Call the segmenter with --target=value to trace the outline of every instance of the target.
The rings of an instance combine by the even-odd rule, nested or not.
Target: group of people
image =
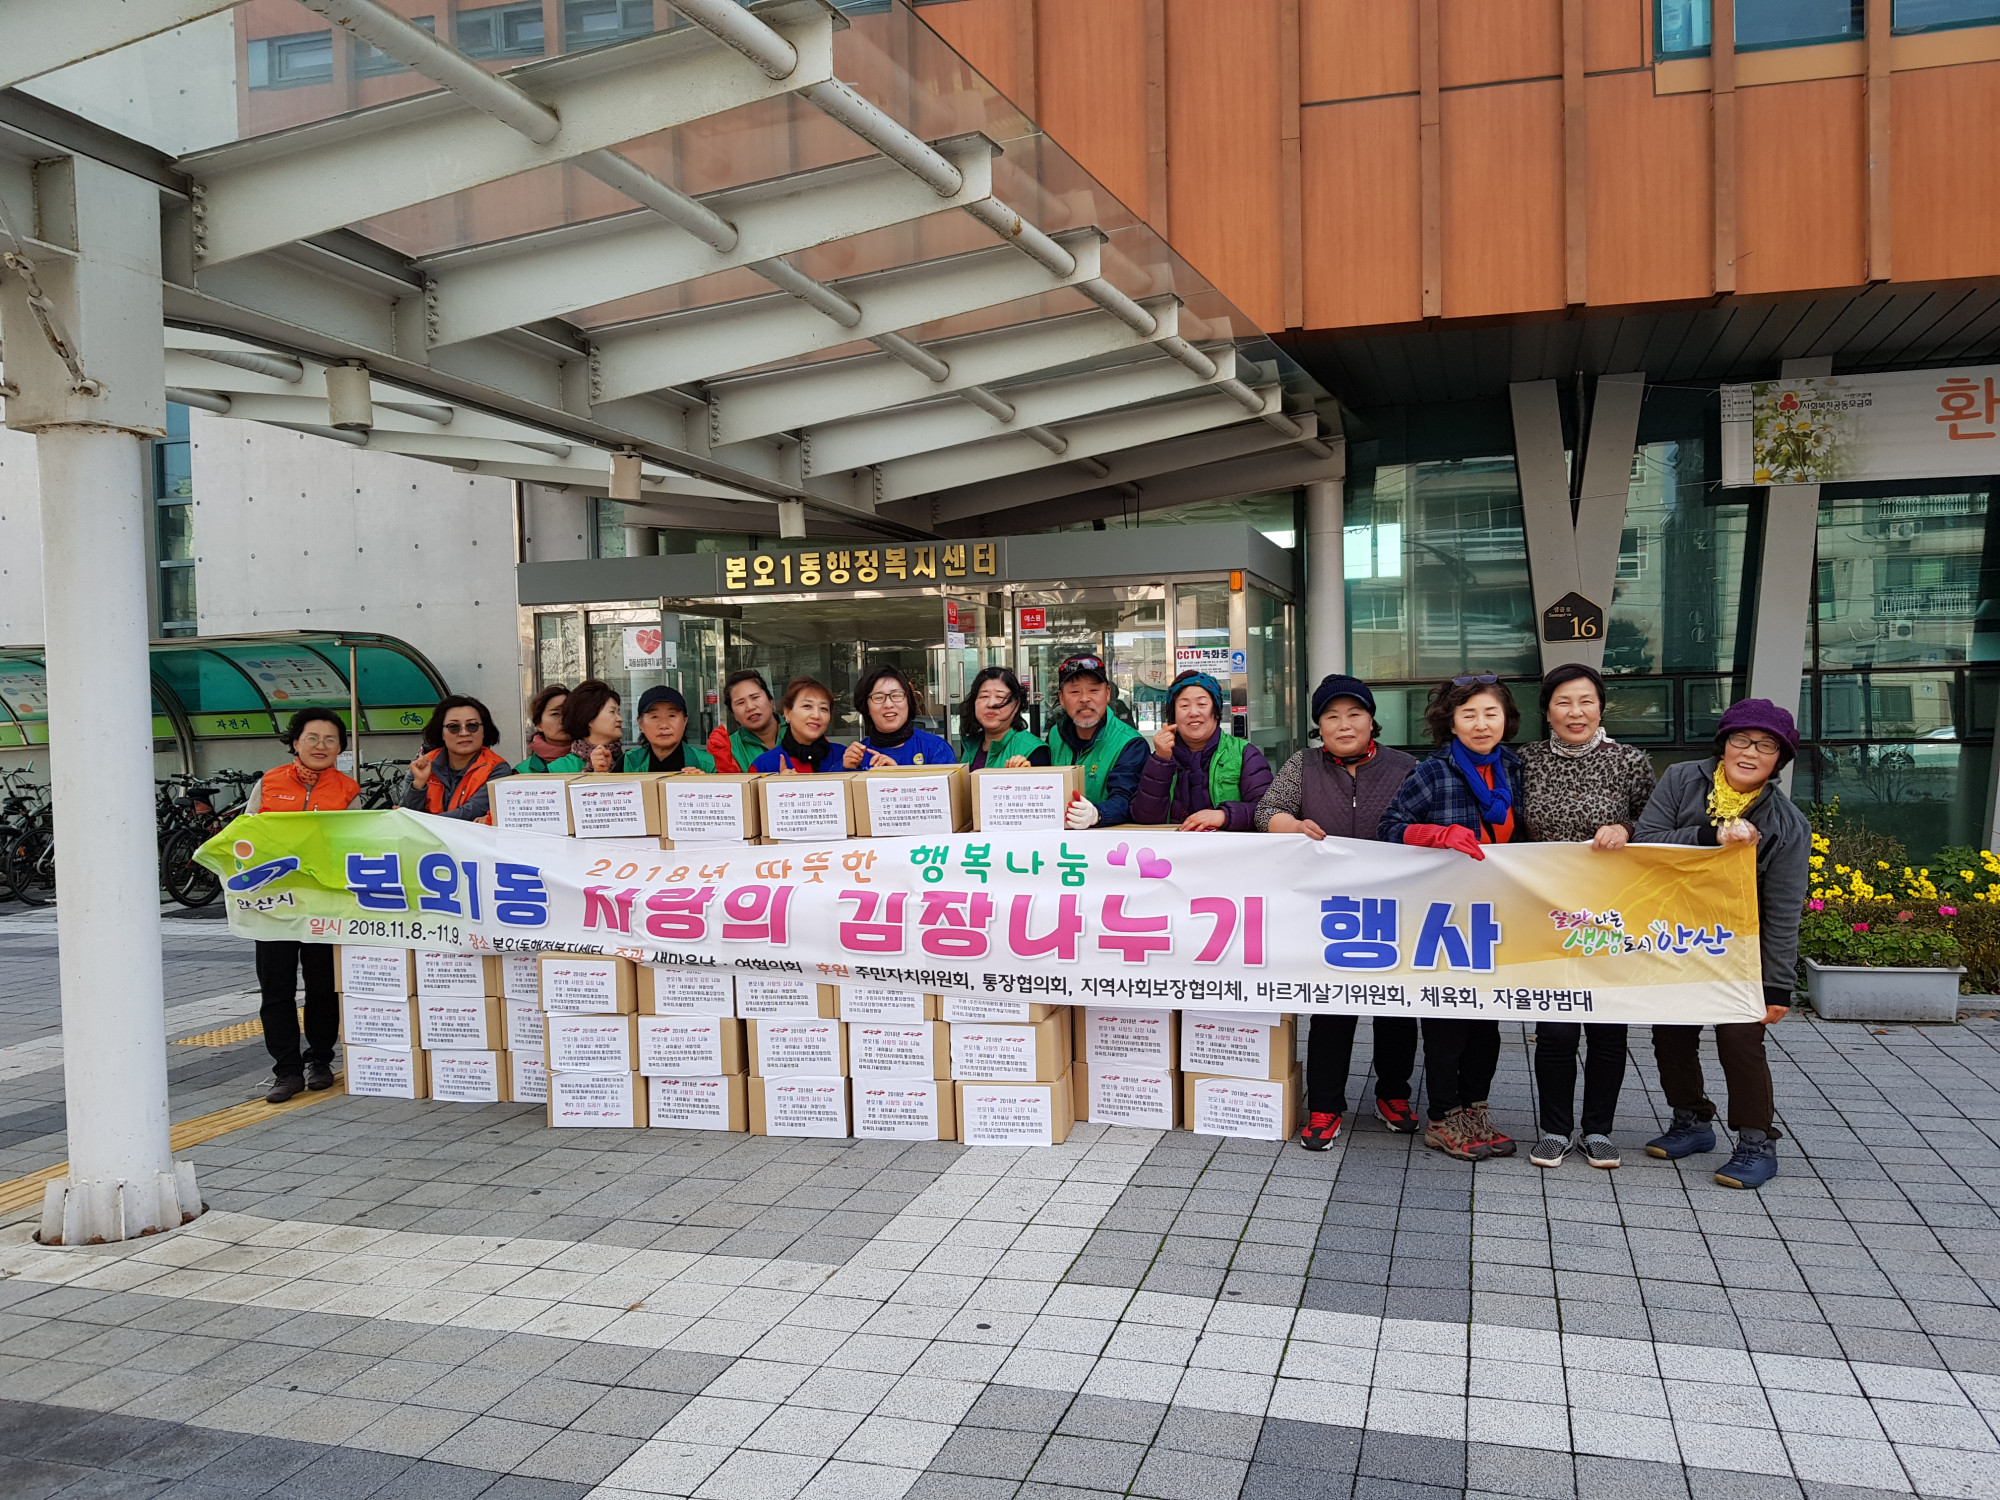
[[[1184,671],[1167,689],[1164,725],[1150,739],[1113,712],[1114,686],[1101,656],[1079,652],[1058,666],[1059,716],[1045,741],[1026,727],[1026,690],[1012,669],[990,666],[976,675],[958,711],[971,767],[1081,766],[1082,788],[1065,813],[1067,828],[1170,823],[1185,831],[1262,831],[1412,844],[1482,859],[1489,844],[1575,841],[1609,853],[1636,842],[1755,847],[1764,1019],[1715,1026],[1735,1149],[1716,1182],[1756,1189],[1776,1175],[1774,1104],[1764,1031],[1790,1008],[1810,847],[1808,823],[1775,779],[1799,749],[1792,715],[1765,699],[1739,701],[1722,716],[1712,758],[1675,764],[1656,782],[1648,755],[1604,732],[1605,681],[1588,665],[1560,665],[1542,678],[1540,704],[1550,737],[1513,749],[1521,715],[1506,684],[1489,672],[1456,676],[1432,690],[1424,718],[1435,752],[1421,761],[1380,741],[1376,699],[1365,681],[1336,673],[1319,683],[1310,706],[1318,741],[1273,770],[1257,746],[1224,732],[1224,689],[1206,672]],[[488,821],[493,779],[542,772],[795,773],[957,763],[954,746],[916,723],[918,694],[901,668],[883,664],[864,675],[852,697],[864,731],[852,744],[833,741],[834,693],[816,678],[794,678],[776,698],[759,671],[734,671],[723,686],[730,714],[700,745],[689,742],[690,710],[677,688],[656,685],[641,694],[629,747],[619,692],[600,680],[546,687],[531,702],[529,755],[511,766],[494,749],[500,730],[479,700],[453,694],[433,711],[401,805],[441,817]],[[1498,1020],[1374,1018],[1375,1112],[1386,1127],[1464,1161],[1514,1155],[1517,1144],[1494,1124],[1489,1097],[1502,1046]],[[1537,1167],[1558,1168],[1573,1152],[1600,1169],[1621,1163],[1611,1135],[1628,1056],[1625,1025],[1539,1020],[1534,1026],[1539,1138],[1528,1155]],[[329,1086],[338,1015],[329,947],[260,941],[257,954],[265,1034],[274,1062],[273,1103]],[[247,811],[340,810],[361,791],[336,765],[348,730],[330,709],[297,712],[283,737],[294,759],[264,776]],[[1716,1150],[1715,1114],[1700,1067],[1700,1026],[1654,1025],[1651,1043],[1673,1122],[1645,1150],[1671,1160]],[[1327,1150],[1344,1127],[1356,1016],[1315,1016],[1308,1036],[1306,1150]],[[1421,1122],[1411,1101],[1421,1043],[1427,1108]],[[301,965],[307,990],[303,1050],[293,996]],[[1575,1102],[1579,1056],[1584,1080],[1580,1119]]]

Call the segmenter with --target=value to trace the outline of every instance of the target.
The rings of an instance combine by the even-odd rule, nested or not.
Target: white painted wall
[[[43,639],[40,506],[34,436],[0,427],[0,645],[39,645]]]

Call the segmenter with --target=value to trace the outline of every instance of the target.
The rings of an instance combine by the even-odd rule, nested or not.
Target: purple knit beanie
[[[1741,699],[1726,710],[1715,735],[1715,746],[1720,754],[1728,735],[1740,731],[1761,731],[1771,734],[1780,743],[1779,769],[1795,760],[1800,741],[1793,715],[1769,699]]]

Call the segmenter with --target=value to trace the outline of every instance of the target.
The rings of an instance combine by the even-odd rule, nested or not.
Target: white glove
[[[1097,824],[1100,817],[1099,807],[1093,802],[1080,796],[1072,800],[1067,809],[1065,821],[1067,829],[1074,830],[1087,829]]]

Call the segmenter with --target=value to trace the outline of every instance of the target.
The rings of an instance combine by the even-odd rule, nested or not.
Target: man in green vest
[[[1058,667],[1059,698],[1063,712],[1048,740],[1054,766],[1077,764],[1084,768],[1083,795],[1072,802],[1065,821],[1071,830],[1129,822],[1131,802],[1147,752],[1145,741],[1137,731],[1110,713],[1112,690],[1103,658],[1092,653],[1068,656]]]

